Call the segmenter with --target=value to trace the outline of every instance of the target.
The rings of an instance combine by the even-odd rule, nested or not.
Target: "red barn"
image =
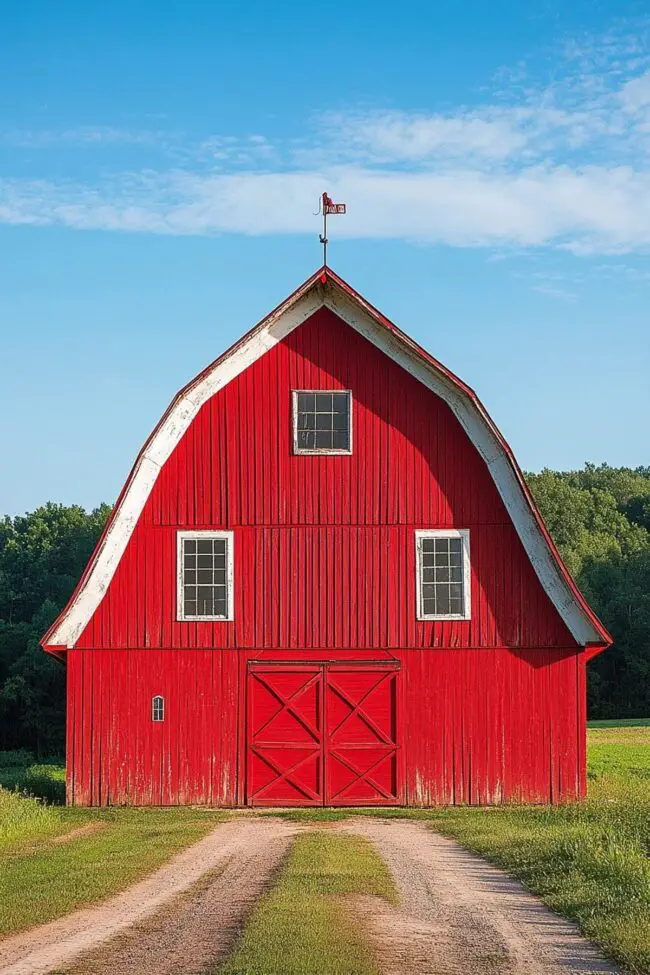
[[[581,797],[585,789],[585,684],[587,660],[611,641],[572,581],[537,512],[512,453],[474,393],[330,270],[323,268],[177,395],[136,460],[100,542],[70,602],[43,640],[44,649],[66,661],[68,682],[68,797],[73,804],[423,805],[447,803],[560,802]]]

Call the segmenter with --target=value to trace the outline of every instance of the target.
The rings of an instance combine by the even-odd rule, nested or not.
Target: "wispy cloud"
[[[160,131],[122,129],[105,126],[84,126],[61,130],[27,130],[13,129],[0,132],[0,143],[17,148],[40,149],[49,149],[58,145],[77,147],[84,146],[133,145],[152,145],[168,139],[167,135]]]
[[[553,247],[581,254],[645,251],[650,248],[650,39],[636,30],[633,36],[615,35],[568,47],[552,81],[542,84],[530,80],[523,65],[497,79],[490,97],[483,93],[476,105],[429,112],[372,110],[329,113],[312,120],[308,136],[288,142],[275,141],[260,133],[240,136],[218,134],[192,140],[177,134],[104,128],[79,128],[60,133],[5,135],[15,145],[48,147],[56,144],[114,146],[133,144],[147,154],[146,168],[79,183],[72,180],[6,178],[0,181],[0,220],[6,223],[57,224],[71,227],[167,234],[274,234],[314,232],[313,207],[316,197],[324,188],[349,203],[349,215],[337,224],[337,235],[361,238],[396,238],[458,246]],[[572,297],[567,288],[543,282],[537,288],[556,297]]]

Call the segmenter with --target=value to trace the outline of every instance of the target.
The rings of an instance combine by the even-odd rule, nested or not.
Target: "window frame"
[[[470,529],[458,529],[446,528],[444,529],[423,529],[415,531],[416,579],[416,615],[418,621],[466,621],[471,620],[471,572],[470,549]],[[460,538],[462,542],[463,594],[463,614],[424,614],[422,607],[422,540],[432,538],[444,538],[455,539]]]
[[[151,719],[153,723],[161,723],[165,721],[165,712],[166,708],[165,697],[162,695],[158,694],[151,697]],[[159,707],[161,716],[159,717],[156,716],[157,708],[159,701],[160,703]]]
[[[353,452],[353,400],[352,389],[300,389],[292,389],[292,442],[294,455],[321,456],[351,456]],[[348,441],[349,445],[348,449],[332,448],[301,448],[298,444],[298,394],[346,394],[348,398],[349,410],[349,437]]]
[[[177,532],[176,558],[177,566],[177,612],[176,617],[178,622],[199,622],[203,621],[218,622],[234,621],[234,532],[230,530],[184,530]],[[209,615],[184,616],[184,582],[183,541],[188,540],[202,541],[208,539],[226,539],[226,606],[227,612],[225,616]]]

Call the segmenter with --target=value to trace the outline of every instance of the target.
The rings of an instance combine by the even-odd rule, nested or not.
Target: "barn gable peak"
[[[328,267],[321,267],[265,318],[178,393],[139,454],[85,573],[65,609],[41,641],[44,648],[55,655],[63,655],[67,648],[73,647],[103,598],[161,469],[205,402],[321,308],[325,306],[447,403],[487,466],[537,576],[579,646],[602,649],[612,641],[574,584],[543,524],[514,456],[473,390],[417,344]]]

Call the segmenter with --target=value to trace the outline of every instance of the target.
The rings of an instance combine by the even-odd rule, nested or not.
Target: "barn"
[[[568,574],[540,518],[512,453],[473,391],[387,319],[330,269],[324,266],[176,396],[138,457],[100,541],[69,603],[41,642],[67,665],[67,758],[69,803],[81,805],[351,806],[567,802],[585,794],[586,664],[612,642]]]

